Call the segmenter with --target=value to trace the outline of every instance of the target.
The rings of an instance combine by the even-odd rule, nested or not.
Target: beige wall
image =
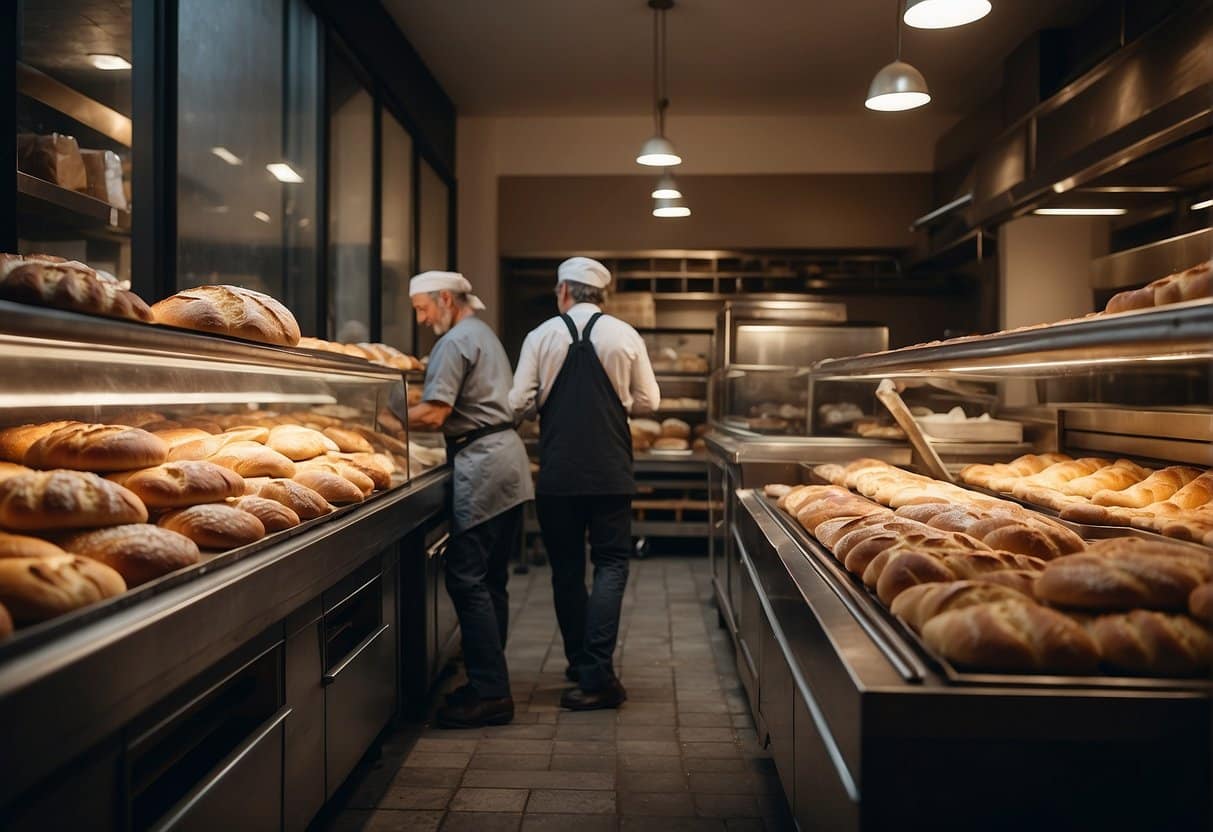
[[[1109,228],[1107,220],[1098,218],[1026,216],[1003,224],[999,230],[1001,327],[1005,329],[1079,316],[1093,311],[1093,293],[1091,287],[1091,260],[1107,253]]]

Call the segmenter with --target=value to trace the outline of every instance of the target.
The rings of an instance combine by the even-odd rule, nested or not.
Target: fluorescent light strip
[[[234,166],[238,166],[243,164],[243,160],[225,147],[221,146],[211,147],[212,154],[216,156],[228,164]]]
[[[60,407],[84,407],[114,405],[148,406],[226,404],[266,403],[285,404],[337,404],[336,397],[324,394],[289,394],[271,391],[188,393],[102,393],[85,391],[55,394],[40,392],[4,394],[0,396],[0,407],[9,408]]]
[[[284,183],[298,184],[304,182],[303,177],[299,174],[288,164],[284,162],[274,162],[266,165],[266,168],[275,178]]]
[[[1190,210],[1197,211],[1213,207],[1213,199],[1205,199],[1190,206]]]
[[[108,71],[113,71],[128,70],[132,68],[132,64],[127,60],[119,55],[106,53],[92,53],[88,55],[90,63],[97,69]]]
[[[1126,214],[1127,210],[1123,208],[1039,208],[1034,211],[1035,214],[1045,216],[1117,216]]]

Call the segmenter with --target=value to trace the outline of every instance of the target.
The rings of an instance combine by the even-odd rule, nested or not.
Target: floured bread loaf
[[[152,321],[152,311],[139,296],[116,283],[99,279],[96,272],[88,271],[67,264],[27,263],[13,269],[0,278],[0,298],[28,304],[46,306],[88,314],[146,322]]]
[[[322,495],[312,488],[289,479],[273,479],[261,487],[258,496],[278,502],[293,510],[301,520],[309,520],[329,514],[333,509]]]
[[[146,522],[148,517],[146,508],[136,495],[127,489],[92,473],[67,470],[56,470],[19,475],[0,481],[0,527],[20,531],[39,531],[74,528],[88,528]]]
[[[267,533],[277,532],[299,525],[301,521],[298,515],[285,505],[279,502],[257,496],[243,496],[234,502],[235,507],[253,515],[261,521]]]
[[[40,538],[0,532],[0,559],[15,557],[48,557],[67,554],[63,549],[56,545]]]
[[[53,557],[0,559],[0,604],[8,609],[16,623],[23,624],[37,623],[117,595],[125,591],[126,586],[120,574],[106,565],[88,558],[67,554]]]
[[[107,478],[124,486],[134,493],[150,508],[173,508],[221,501],[231,497],[241,496],[244,492],[243,478],[233,470],[207,461],[174,461],[146,469],[111,474]]]
[[[374,449],[370,442],[355,431],[330,426],[323,429],[323,434],[337,444],[339,452],[350,453],[372,453]]]
[[[200,551],[192,540],[173,531],[148,524],[139,523],[94,530],[71,535],[61,539],[62,546],[69,551],[101,562],[118,572],[131,588],[200,561]]]
[[[308,460],[332,451],[338,451],[339,447],[337,443],[319,431],[295,425],[280,425],[272,428],[266,441],[266,445],[294,461]]]
[[[26,451],[23,464],[35,468],[47,469],[60,468],[102,472],[127,470],[157,465],[165,461],[168,455],[168,446],[156,436],[141,429],[115,425],[85,424],[71,424],[38,438]]]
[[[300,332],[296,319],[285,306],[270,296],[240,287],[227,285],[205,285],[180,292],[155,304],[151,309],[151,315],[157,323],[241,338],[275,345],[294,346],[299,342]]]
[[[346,478],[331,471],[303,468],[292,479],[297,483],[303,485],[313,490],[323,497],[326,501],[334,505],[342,505],[361,502],[365,496],[363,490]]]
[[[223,550],[234,548],[254,542],[265,536],[265,527],[256,516],[233,506],[217,503],[193,506],[169,512],[158,520],[158,525],[183,535],[204,549]]]

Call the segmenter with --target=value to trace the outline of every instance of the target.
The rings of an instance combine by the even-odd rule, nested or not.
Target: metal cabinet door
[[[792,799],[794,814],[800,829],[855,830],[859,828],[860,816],[857,791],[853,799],[840,775],[841,763],[835,760],[817,728],[812,713],[798,690],[793,696],[793,724],[795,741],[794,764],[795,789],[788,794]]]

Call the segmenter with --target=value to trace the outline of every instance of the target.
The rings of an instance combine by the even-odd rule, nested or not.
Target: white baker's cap
[[[409,293],[410,297],[420,294],[442,291],[469,295],[469,302],[473,310],[482,310],[486,308],[482,301],[472,293],[472,287],[469,281],[460,273],[443,271],[426,271],[411,278],[409,286]]]
[[[558,283],[568,281],[581,283],[602,289],[606,288],[611,281],[611,275],[609,271],[602,263],[590,258],[577,256],[566,260],[558,266]]]

